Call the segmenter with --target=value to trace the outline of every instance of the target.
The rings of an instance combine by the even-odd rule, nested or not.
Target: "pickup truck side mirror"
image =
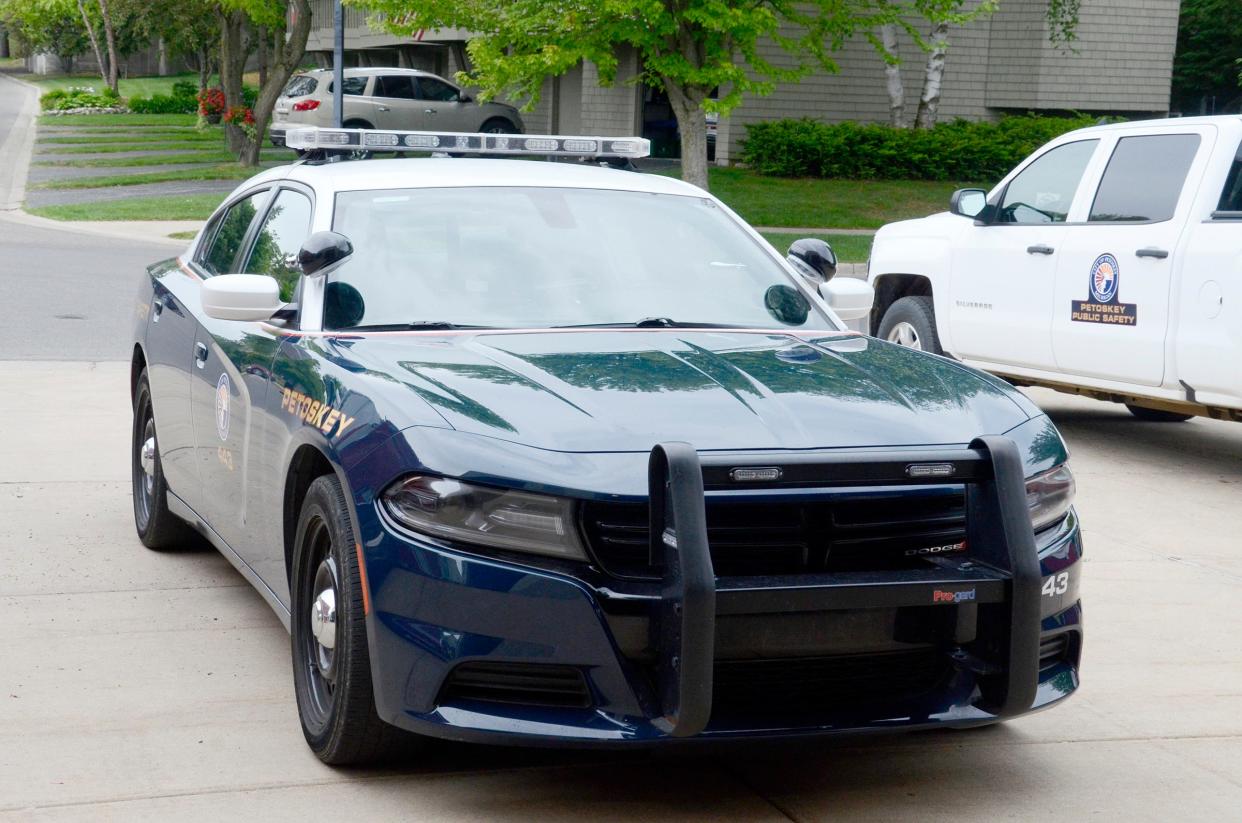
[[[987,204],[987,195],[985,191],[980,189],[958,189],[951,194],[949,209],[951,213],[973,219],[979,216]]]
[[[201,302],[205,314],[213,319],[242,321],[263,321],[269,319],[285,305],[280,298],[280,285],[272,276],[249,274],[225,274],[209,278],[202,283]]]
[[[790,245],[787,255],[788,261],[805,277],[815,283],[823,283],[829,281],[836,273],[838,261],[835,253],[825,241],[815,238],[804,238],[795,241]]]

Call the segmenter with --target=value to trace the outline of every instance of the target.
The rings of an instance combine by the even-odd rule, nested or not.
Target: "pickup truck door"
[[[200,320],[195,355],[193,409],[203,490],[203,517],[247,564],[267,580],[271,570],[262,567],[267,554],[256,519],[258,512],[279,511],[279,506],[260,504],[279,483],[272,476],[281,456],[272,452],[271,421],[265,410],[269,403],[272,363],[281,340],[267,323],[213,319],[204,315]],[[241,245],[233,266],[235,272],[274,276],[282,287],[282,298],[290,301],[297,278],[296,254],[309,233],[312,205],[309,195],[293,188],[281,188],[268,200],[257,204],[252,226]]]
[[[1212,127],[1164,127],[1108,139],[1103,148],[1109,158],[1092,196],[1085,220],[1065,228],[1058,261],[1051,339],[1058,372],[1155,387],[1164,381],[1173,277],[1180,263],[1179,248],[1191,202],[1216,136]]]
[[[951,268],[949,317],[953,354],[963,359],[1049,370],[1055,367],[1051,334],[1057,264],[1067,229],[1066,220],[1082,188],[1080,184],[1100,141],[1091,139],[1057,145],[1032,160],[1013,177],[995,201],[991,221],[972,224],[954,244]]]

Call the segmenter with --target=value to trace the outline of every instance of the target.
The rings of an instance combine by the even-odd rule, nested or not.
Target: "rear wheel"
[[[890,342],[907,347],[936,354],[942,354],[937,332],[932,298],[925,296],[908,296],[899,299],[890,306],[882,318],[877,336]]]
[[[1183,422],[1191,419],[1195,415],[1184,414],[1147,408],[1130,404],[1126,404],[1126,406],[1133,416],[1140,420],[1150,422]]]
[[[313,753],[329,765],[348,765],[372,762],[390,755],[411,736],[380,720],[376,713],[366,632],[364,602],[358,561],[344,491],[336,477],[327,474],[315,480],[308,489],[299,518],[294,547],[291,587],[291,637],[296,699],[304,735]]]
[[[167,486],[163,474],[148,376],[144,369],[138,380],[135,393],[131,451],[131,470],[134,514],[137,534],[144,545],[152,549],[164,549],[184,544],[193,538],[188,525],[169,511],[167,504]]]

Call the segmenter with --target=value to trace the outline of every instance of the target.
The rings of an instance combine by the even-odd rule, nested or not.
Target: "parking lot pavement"
[[[440,746],[386,771],[334,771],[317,763],[301,740],[292,694],[287,636],[275,616],[221,557],[208,549],[151,553],[134,537],[129,496],[127,363],[0,362],[0,591],[6,641],[0,659],[0,817],[25,820],[128,819],[299,819],[341,808],[357,819],[710,819],[1025,820],[1053,817],[1141,820],[1236,820],[1242,801],[1242,523],[1242,425],[1202,421],[1171,425],[1139,423],[1118,407],[1038,391],[1031,394],[1057,419],[1071,445],[1087,542],[1083,585],[1088,629],[1082,691],[1062,707],[990,729],[662,754],[611,754]]]

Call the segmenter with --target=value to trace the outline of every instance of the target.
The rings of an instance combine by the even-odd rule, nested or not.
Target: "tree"
[[[1175,106],[1189,113],[1196,113],[1206,98],[1215,97],[1219,102],[1215,110],[1225,110],[1230,100],[1239,97],[1237,60],[1242,54],[1242,4],[1236,0],[1183,0],[1179,22],[1177,47],[1173,64],[1172,97]]]
[[[182,58],[199,73],[199,90],[206,89],[218,63],[221,35],[217,4],[214,0],[163,0],[157,4],[153,4],[151,14],[154,24],[154,34],[166,42],[171,55]]]
[[[73,60],[85,51],[88,45],[85,33],[78,19],[74,0],[0,0],[0,17],[11,35],[22,44],[27,54],[43,52],[54,54],[59,58],[67,71],[71,69]]]
[[[675,115],[681,138],[682,178],[701,187],[707,186],[706,112],[730,113],[746,95],[770,94],[777,82],[796,81],[815,69],[837,71],[831,55],[852,33],[894,20],[903,0],[888,3],[871,0],[748,0],[562,0],[349,0],[381,14],[387,29],[407,34],[419,29],[464,28],[477,34],[467,48],[474,67],[459,79],[480,86],[483,98],[509,93],[534,105],[546,78],[564,73],[585,60],[596,64],[602,84],[613,84],[623,50],[632,49],[639,57],[638,82],[665,90]],[[782,54],[770,60],[763,47],[767,42],[776,45]]]

